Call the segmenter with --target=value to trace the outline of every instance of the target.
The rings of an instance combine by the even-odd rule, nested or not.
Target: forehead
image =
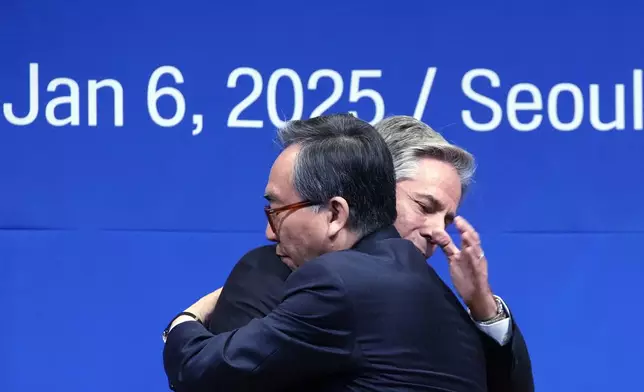
[[[410,190],[418,195],[430,195],[437,199],[450,210],[455,211],[460,203],[461,197],[461,184],[460,179],[456,170],[451,164],[438,160],[430,158],[420,158],[418,162],[418,169],[413,180],[407,182]]]
[[[265,195],[269,200],[281,202],[289,202],[298,197],[293,186],[293,173],[296,157],[301,148],[297,145],[293,145],[286,148],[277,158],[273,164],[271,169],[265,191]]]

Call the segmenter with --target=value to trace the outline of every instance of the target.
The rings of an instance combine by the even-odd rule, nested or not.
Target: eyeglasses
[[[316,203],[309,201],[303,201],[295,203],[276,208],[271,208],[267,205],[264,209],[270,226],[276,237],[277,235],[277,228],[275,223],[273,217],[279,213],[287,211],[294,211],[303,208],[311,206],[316,205]]]

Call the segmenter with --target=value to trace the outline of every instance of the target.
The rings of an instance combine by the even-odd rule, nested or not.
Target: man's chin
[[[424,252],[426,259],[430,259],[433,255],[437,249],[437,247],[438,246],[434,245],[430,247]]]
[[[292,259],[286,256],[279,256],[282,262],[288,266],[291,270],[295,270],[296,269],[296,265],[294,263]]]
[[[427,247],[423,248],[421,248],[417,246],[417,247],[421,252],[426,259],[428,259],[433,255],[434,251],[435,250],[433,246],[428,248]]]
[[[423,255],[427,259],[428,259],[432,256],[434,249],[434,247],[433,246],[427,247],[425,243],[421,246],[415,242],[413,241],[412,241],[414,245]]]

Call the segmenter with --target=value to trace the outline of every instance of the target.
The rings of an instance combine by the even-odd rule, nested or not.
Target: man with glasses
[[[492,293],[487,276],[487,264],[478,233],[465,219],[456,216],[456,211],[472,180],[475,170],[474,158],[470,153],[449,143],[439,134],[422,122],[407,116],[394,116],[380,121],[376,128],[385,140],[392,155],[396,173],[397,205],[397,219],[394,225],[402,237],[411,241],[427,258],[431,257],[437,246],[441,247],[448,259],[453,285],[471,312],[472,322],[480,331],[479,336],[484,345],[487,364],[488,390],[493,391],[534,391],[534,385],[530,357],[522,334],[504,302]],[[282,250],[272,218],[284,212],[277,209],[268,209],[267,237],[277,245],[259,247],[250,251],[238,261],[227,280],[209,326],[210,332],[219,333],[234,330],[268,314],[281,300],[284,293],[284,283],[297,266]],[[444,229],[453,222],[461,235],[461,248],[457,247]]]
[[[269,238],[278,242],[274,252],[295,269],[286,282],[282,283],[283,297],[265,317],[253,319],[233,331],[213,334],[204,326],[218,302],[219,290],[206,296],[171,320],[164,333],[164,366],[172,387],[185,392],[207,390],[242,391],[374,391],[486,391],[486,375],[484,349],[476,328],[454,294],[442,282],[413,243],[400,237],[393,225],[396,218],[396,182],[392,157],[383,139],[371,125],[350,115],[333,115],[292,122],[277,132],[284,149],[273,164],[265,193],[268,202]]]

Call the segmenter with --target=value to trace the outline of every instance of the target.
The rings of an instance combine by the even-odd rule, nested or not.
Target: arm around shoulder
[[[252,320],[248,325],[227,333],[213,335],[197,322],[179,324],[169,333],[164,351],[164,366],[170,382],[185,391],[196,391],[218,387],[224,390],[277,390],[352,367],[356,361],[358,353],[354,337],[351,305],[341,281],[320,262],[311,261],[293,273],[286,283],[286,294],[281,304],[272,312],[264,318]]]

